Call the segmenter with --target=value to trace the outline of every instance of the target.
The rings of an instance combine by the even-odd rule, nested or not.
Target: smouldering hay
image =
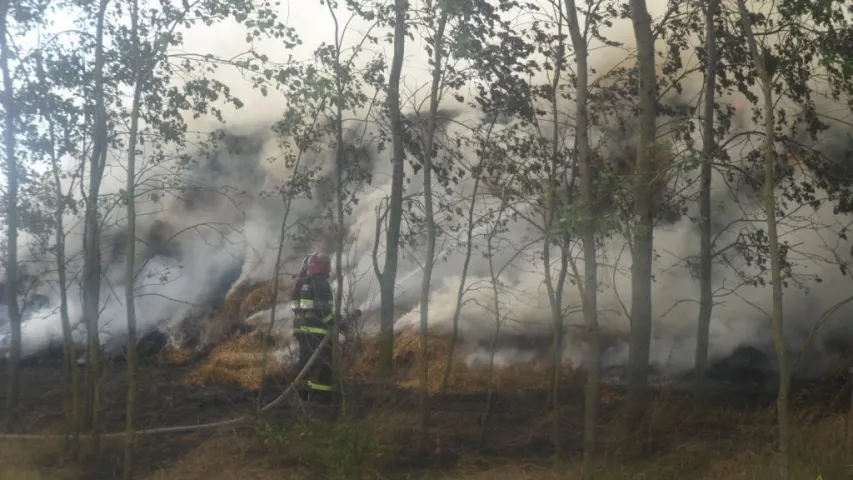
[[[253,314],[263,310],[271,305],[271,300],[273,292],[273,289],[271,285],[267,284],[254,289],[249,293],[240,305],[240,318],[248,318]]]
[[[212,351],[205,362],[188,375],[186,382],[193,385],[223,384],[240,385],[250,390],[259,388],[262,382],[261,375],[263,359],[263,335],[250,335],[227,339],[231,334],[233,326],[254,314],[270,307],[272,299],[272,286],[269,282],[255,283],[243,282],[226,298],[224,308],[212,318],[204,322],[204,341],[216,344],[225,340]],[[165,363],[176,365],[184,365],[192,358],[192,350],[169,347],[164,353],[162,359]],[[267,371],[268,376],[279,376],[283,374],[283,369],[268,350]],[[284,300],[289,299],[290,282],[286,280],[279,283],[279,299]],[[274,332],[269,339],[276,344],[280,344],[285,340]]]
[[[228,296],[225,301],[225,305],[222,313],[228,315],[242,319],[248,318],[252,315],[263,310],[271,307],[273,290],[271,282],[243,282],[236,287]],[[288,276],[284,276],[279,280],[277,302],[287,301],[291,295],[292,281]]]
[[[625,396],[624,391],[618,387],[611,385],[603,384],[605,385],[600,385],[600,400],[601,404],[606,405],[613,405],[621,402],[625,400]]]
[[[176,347],[168,345],[160,352],[160,361],[168,365],[179,366],[187,364],[192,359],[193,353],[191,349]]]
[[[836,357],[836,360],[831,363],[823,374],[824,378],[831,379],[847,379],[849,375],[848,369],[853,365],[853,349],[848,349]]]
[[[236,316],[223,311],[220,311],[210,318],[203,320],[200,326],[200,332],[199,341],[204,346],[213,345],[217,345],[228,340],[234,331],[235,327],[239,326],[242,322],[240,318]]]
[[[491,381],[491,388],[502,391],[515,391],[545,387],[547,383],[547,365],[540,362],[506,367],[495,367]],[[409,330],[396,335],[393,356],[395,365],[399,372],[397,379],[398,386],[407,389],[415,389],[419,387],[420,338],[418,332]],[[463,362],[471,347],[459,338],[455,347],[453,363],[448,381],[448,392],[457,393],[478,393],[487,390],[488,383],[485,367],[470,368]],[[428,337],[428,389],[433,392],[439,391],[443,378],[450,347],[451,336],[443,332],[431,331]],[[358,378],[368,376],[374,371],[378,363],[379,344],[376,339],[365,344],[361,357],[354,364],[350,370],[350,376]],[[564,371],[567,377],[572,377],[576,373],[567,367]]]
[[[210,354],[206,362],[189,373],[185,379],[185,383],[196,386],[209,385],[238,385],[249,390],[258,390],[263,382],[261,377],[263,361],[263,347],[260,339],[250,336],[241,336],[217,347]],[[276,358],[272,353],[272,349],[267,349],[266,371],[267,377],[282,377],[285,373],[285,367],[277,362]]]
[[[235,315],[239,314],[240,306],[252,290],[257,287],[257,283],[242,282],[235,287],[226,297],[222,313],[229,315]]]

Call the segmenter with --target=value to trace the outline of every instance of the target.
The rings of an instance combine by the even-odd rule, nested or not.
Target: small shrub
[[[358,480],[372,477],[379,465],[389,457],[387,447],[377,438],[371,425],[363,421],[339,422],[327,422],[316,420],[311,420],[304,423],[299,423],[289,426],[281,426],[264,423],[256,425],[256,433],[265,443],[277,449],[281,460],[298,463],[316,470],[329,480]]]

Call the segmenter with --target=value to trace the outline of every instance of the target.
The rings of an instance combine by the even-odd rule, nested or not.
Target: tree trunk
[[[565,246],[561,245],[560,269],[558,275],[558,279],[556,283],[552,280],[551,275],[549,245],[545,245],[545,265],[546,285],[549,295],[554,332],[552,347],[552,359],[550,385],[549,390],[553,414],[552,433],[552,439],[555,448],[554,459],[556,464],[562,459],[562,444],[561,437],[562,413],[560,395],[560,390],[562,383],[562,343],[564,332],[564,323],[562,313],[562,295],[568,268],[568,254]]]
[[[789,366],[788,354],[783,329],[783,288],[781,276],[781,262],[776,221],[776,212],[774,190],[774,147],[773,143],[774,123],[772,90],[768,80],[764,89],[764,102],[766,127],[765,131],[764,198],[768,229],[769,254],[771,258],[771,272],[773,295],[772,323],[774,334],[774,342],[780,369],[780,379],[777,403],[779,430],[779,457],[780,479],[785,480],[789,478],[790,420],[789,399],[792,372]]]
[[[549,399],[553,415],[552,434],[555,450],[554,460],[558,463],[562,456],[562,445],[560,432],[561,420],[561,406],[559,396],[561,382],[563,321],[562,314],[562,294],[567,271],[568,253],[558,211],[560,207],[557,192],[560,177],[557,173],[561,165],[560,144],[560,124],[558,106],[561,75],[565,59],[565,49],[562,32],[562,22],[559,22],[557,34],[560,38],[554,60],[554,74],[550,87],[550,103],[553,126],[548,167],[550,174],[546,184],[546,202],[544,215],[545,225],[544,231],[545,237],[543,256],[544,277],[550,305],[554,334],[552,346],[552,360],[549,382]],[[552,277],[550,249],[556,237],[561,253],[561,267],[556,285]]]
[[[765,127],[763,148],[764,152],[764,205],[766,217],[772,284],[772,322],[774,341],[779,367],[779,387],[777,400],[778,418],[778,459],[779,476],[781,480],[788,480],[789,476],[791,425],[789,406],[789,399],[791,383],[791,370],[783,328],[783,288],[781,274],[781,262],[776,219],[775,184],[774,168],[775,160],[774,136],[775,126],[772,73],[767,70],[768,60],[759,50],[747,8],[744,0],[737,0],[742,26],[759,79],[763,95],[763,102]]]
[[[135,253],[136,231],[135,188],[136,155],[141,97],[144,86],[143,75],[141,67],[141,52],[139,42],[139,17],[138,0],[134,0],[131,5],[131,32],[133,45],[134,65],[134,94],[132,102],[128,148],[126,185],[127,199],[127,243],[125,253],[125,270],[124,274],[126,311],[128,332],[126,351],[127,375],[126,421],[125,440],[125,453],[123,475],[124,480],[133,480],[133,452],[135,440],[134,416],[136,407],[138,366],[137,343],[137,330],[135,310]]]
[[[583,450],[583,478],[594,478],[594,468],[595,438],[599,403],[600,373],[600,336],[597,313],[597,274],[596,239],[597,223],[594,216],[594,181],[588,131],[588,58],[587,39],[582,35],[577,15],[577,9],[574,0],[565,0],[568,24],[576,59],[576,143],[580,182],[581,210],[583,215],[582,230],[582,240],[584,255],[584,279],[582,293],[582,304],[587,332],[587,357],[585,362],[587,369],[587,380],[585,392],[585,404]]]
[[[493,385],[495,358],[496,350],[502,323],[501,312],[497,309],[495,314],[496,324],[490,344],[489,359],[486,375],[487,384],[485,406],[481,421],[480,430],[480,442],[481,446],[485,445],[487,429],[490,420],[493,407],[493,394],[494,390]],[[494,306],[499,309],[499,304],[496,284],[492,283],[495,297]]]
[[[18,275],[18,229],[19,217],[17,208],[19,192],[19,167],[16,155],[16,112],[13,81],[9,69],[9,59],[11,55],[8,40],[8,16],[11,2],[5,0],[0,7],[0,66],[3,78],[3,96],[2,100],[5,113],[4,140],[6,163],[7,189],[6,202],[7,230],[6,285],[6,298],[11,334],[11,345],[8,364],[8,379],[6,394],[5,426],[8,430],[14,427],[19,391],[19,368],[22,338],[21,325],[22,320],[18,303],[19,282]]]
[[[95,95],[96,108],[93,145],[90,161],[90,181],[86,204],[84,236],[83,314],[87,329],[88,350],[87,367],[87,408],[89,413],[93,452],[99,452],[99,387],[101,368],[101,357],[99,337],[99,312],[101,263],[100,262],[100,241],[98,199],[101,180],[106,159],[107,147],[106,114],[104,86],[104,47],[103,43],[105,15],[109,0],[100,0],[97,18],[95,64]]]
[[[700,263],[699,267],[700,285],[700,304],[694,368],[695,382],[695,390],[698,395],[704,396],[704,386],[708,363],[709,333],[713,305],[712,280],[711,182],[712,178],[712,164],[716,150],[714,126],[716,74],[718,63],[718,54],[714,23],[718,6],[718,0],[710,0],[707,5],[705,23],[706,63],[706,82],[704,104],[702,160],[700,178]]]
[[[395,0],[394,49],[389,79],[387,106],[392,130],[393,162],[391,194],[390,195],[388,228],[386,234],[386,252],[382,275],[379,279],[381,302],[379,369],[381,375],[385,377],[390,376],[393,366],[394,326],[395,320],[395,294],[399,241],[402,218],[402,208],[405,153],[404,146],[404,132],[400,101],[400,85],[405,49],[407,0]]]
[[[439,391],[439,397],[444,396],[447,390],[454,360],[455,347],[458,341],[458,332],[459,322],[465,291],[467,276],[473,249],[474,212],[476,204],[476,199],[480,181],[480,174],[478,173],[474,184],[471,202],[469,206],[467,218],[466,245],[465,257],[463,263],[459,287],[457,293],[456,302],[452,324],[452,328],[449,349],[445,367]]]
[[[340,372],[342,367],[341,352],[339,341],[341,326],[340,327],[343,296],[343,284],[344,280],[343,267],[343,251],[345,247],[344,237],[345,233],[344,209],[343,172],[345,167],[344,148],[343,114],[344,90],[341,68],[341,36],[337,19],[331,2],[328,7],[335,24],[335,69],[336,92],[335,113],[335,139],[336,143],[334,187],[335,191],[335,273],[336,291],[334,297],[334,314],[331,343],[333,351],[333,379],[341,379]]]
[[[337,130],[336,135],[338,144],[336,158],[335,188],[336,192],[336,237],[335,268],[336,289],[334,300],[334,315],[331,344],[333,351],[333,370],[335,379],[340,378],[340,370],[342,366],[341,351],[339,341],[341,326],[340,322],[342,309],[344,276],[343,271],[343,251],[345,247],[344,239],[345,231],[342,171],[344,167],[343,144],[343,112],[339,105],[337,111]]]
[[[275,264],[274,263],[271,282],[270,311],[270,321],[263,332],[262,345],[262,357],[260,379],[260,385],[256,402],[256,411],[261,412],[264,394],[264,386],[267,373],[269,354],[269,339],[275,324],[275,320],[277,312],[281,264],[292,197],[283,186],[282,191],[284,210],[280,226]],[[301,150],[292,171],[291,181],[293,181],[299,166],[299,158],[301,158]]]
[[[492,282],[493,305],[496,324],[490,347],[489,364],[487,372],[487,381],[486,404],[481,422],[480,441],[481,445],[485,444],[486,433],[490,419],[493,405],[493,393],[494,359],[501,328],[503,321],[500,304],[498,282],[499,273],[495,273],[493,256],[494,248],[493,241],[501,222],[501,218],[505,207],[505,200],[502,200],[500,209],[494,224],[487,240],[487,255],[489,266],[490,278]]]
[[[652,157],[655,153],[656,121],[656,80],[654,42],[650,19],[645,0],[631,0],[630,4],[638,54],[639,86],[639,135],[634,184],[634,206],[632,285],[631,325],[629,362],[628,397],[628,430],[641,442],[648,440],[648,424],[647,420],[649,363],[652,325],[652,304],[651,293],[653,253],[653,215],[651,185],[654,175]]]
[[[448,13],[442,10],[434,37],[433,48],[434,53],[432,79],[430,93],[430,104],[424,141],[424,156],[423,173],[425,204],[425,216],[427,241],[421,290],[420,309],[420,426],[421,433],[420,442],[421,449],[426,446],[427,432],[429,425],[430,414],[428,382],[428,346],[429,304],[433,266],[435,261],[436,228],[434,214],[432,182],[432,176],[435,132],[437,128],[437,117],[442,74],[443,39],[448,18]]]
[[[851,388],[850,400],[846,418],[846,453],[848,463],[853,457],[853,388]],[[853,367],[848,367],[847,373],[849,377],[853,377]]]
[[[277,314],[281,268],[289,216],[293,198],[290,187],[296,180],[305,148],[300,146],[294,162],[291,168],[290,185],[286,183],[280,187],[283,205],[282,218],[279,231],[275,262],[273,268],[271,281],[270,312],[270,321],[263,333],[262,342],[261,382],[256,401],[256,411],[261,413],[264,394],[264,388],[268,365],[269,353],[269,338],[275,325],[275,321]],[[324,99],[317,110],[313,113],[311,128],[313,129],[316,125],[321,111],[325,108],[326,100]]]
[[[60,300],[60,318],[63,335],[63,350],[64,363],[63,388],[68,396],[66,410],[67,434],[65,448],[75,451],[79,445],[80,423],[79,419],[80,401],[79,369],[77,363],[77,350],[73,340],[71,324],[68,309],[67,286],[67,270],[66,263],[64,222],[63,218],[66,202],[61,182],[60,163],[56,151],[57,142],[55,122],[53,116],[53,105],[48,105],[42,113],[48,125],[48,132],[50,144],[50,162],[56,205],[54,213],[55,229],[55,249]],[[41,56],[36,56],[38,81],[47,88],[47,82]]]
[[[68,433],[70,437],[72,450],[76,450],[79,445],[80,423],[79,417],[80,409],[80,398],[79,369],[77,363],[77,350],[73,340],[70,318],[68,310],[66,257],[65,250],[65,237],[63,216],[65,205],[65,199],[61,184],[59,161],[54,150],[56,142],[53,122],[50,118],[49,123],[51,142],[51,166],[57,204],[54,214],[56,225],[56,256],[60,298],[60,317],[63,334],[64,351],[65,375],[69,380],[67,387],[70,403],[68,410]]]

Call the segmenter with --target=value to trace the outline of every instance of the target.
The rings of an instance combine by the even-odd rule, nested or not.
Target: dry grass
[[[625,418],[618,417],[601,425],[597,480],[680,480],[686,478],[698,480],[774,480],[778,478],[774,464],[773,444],[775,411],[771,408],[752,416],[734,412],[726,408],[698,409],[693,405],[667,398],[658,398],[654,408],[653,437],[658,446],[653,455],[641,458],[622,455],[615,446],[617,439],[610,434],[621,428]],[[300,466],[294,443],[276,449],[255,433],[233,433],[219,435],[204,442],[169,468],[145,480],[176,480],[201,478],[222,479],[302,479],[321,478],[317,471]],[[796,434],[793,449],[791,479],[812,480],[819,474],[826,480],[851,478],[844,446],[846,424],[841,417],[822,414],[819,408],[802,409],[795,414]],[[454,480],[581,480],[581,466],[575,458],[555,468],[546,460],[525,461],[517,456],[501,457],[465,454],[446,473],[430,472],[408,473],[404,471],[382,471],[369,464],[360,465],[371,473],[364,478],[419,478]],[[371,421],[369,435],[394,449],[410,443],[403,440],[416,432],[417,412],[384,413]],[[461,425],[472,423],[454,415],[437,416],[433,435],[448,439],[465,431]],[[297,450],[311,450],[318,439],[293,431],[293,438],[302,443]],[[490,442],[516,442],[498,428]],[[728,437],[717,437],[702,432],[720,430],[732,432]],[[358,478],[355,472],[347,478]],[[328,448],[324,443],[318,448]]]
[[[278,461],[263,447],[258,439],[239,435],[232,432],[219,434],[203,440],[194,448],[168,467],[136,477],[146,480],[309,480],[316,478],[307,469],[294,466],[283,469]],[[86,467],[69,462],[63,465],[56,460],[61,456],[61,441],[5,441],[0,444],[0,480],[76,480],[84,478],[106,478],[100,475],[94,476]],[[196,440],[188,437],[189,442]]]
[[[92,463],[95,457],[86,450],[87,444],[83,445],[84,454],[82,463],[70,460],[63,449],[63,440],[52,438],[38,440],[0,440],[0,480],[76,480],[84,478],[92,478],[90,474]],[[123,439],[101,439],[102,450],[113,452],[122,448]],[[52,434],[56,431],[41,430],[34,433]]]
[[[213,349],[204,363],[196,368],[185,377],[186,384],[195,386],[214,385],[237,385],[252,391],[258,390],[263,382],[262,375],[263,361],[263,345],[259,338],[252,336],[241,336],[233,339]],[[285,367],[276,361],[275,357],[268,352],[266,372],[268,377],[282,377],[285,373]]]
[[[685,395],[662,394],[656,397],[651,411],[654,453],[642,458],[622,453],[618,445],[624,438],[624,418],[619,415],[599,425],[598,480],[680,480],[684,478],[699,480],[769,480],[778,478],[774,465],[775,411],[772,407],[750,413],[723,406],[699,408]],[[266,435],[242,430],[215,434],[211,437],[189,436],[183,442],[197,445],[163,470],[140,475],[143,480],[188,480],[192,479],[227,480],[307,479],[321,478],[314,464],[303,464],[294,449],[312,451],[315,447],[312,443],[326,439],[323,435],[306,436],[295,430],[285,447],[271,445]],[[849,466],[853,457],[847,451],[847,422],[843,416],[828,414],[822,406],[798,407],[794,412],[795,436],[792,454],[792,480],[814,480],[820,474],[824,480],[853,479]],[[384,471],[373,465],[365,465],[372,473],[364,478],[422,478],[452,480],[581,480],[580,462],[573,458],[555,469],[547,460],[524,461],[522,456],[482,456],[465,453],[449,471],[418,472]],[[59,442],[0,442],[0,480],[70,480],[84,477],[81,468],[57,465]],[[368,421],[371,435],[393,449],[402,449],[417,428],[417,411],[387,411]],[[443,439],[466,438],[476,427],[463,411],[442,413],[439,404],[432,435]],[[525,440],[502,428],[497,417],[489,442],[513,445],[524,444]],[[250,365],[242,356],[230,357],[229,365]],[[531,425],[542,421],[531,417]]]
[[[294,466],[283,468],[273,456],[267,454],[258,440],[237,435],[224,433],[206,440],[170,467],[154,473],[143,480],[273,480],[310,480],[317,478],[306,469]]]
[[[670,417],[686,416],[691,419],[683,425],[679,422],[655,423],[653,427],[659,442],[664,442],[665,446],[653,455],[639,460],[623,457],[606,446],[613,440],[603,433],[617,429],[615,425],[601,425],[600,430],[599,453],[597,460],[597,480],[680,480],[686,478],[698,480],[775,480],[779,478],[774,451],[775,427],[771,420],[775,415],[775,409],[770,409],[752,418],[736,415],[729,416],[729,411],[704,410],[711,423],[728,418],[727,425],[731,430],[731,438],[713,438],[678,430],[663,431],[664,428],[696,428],[696,419],[702,415],[683,410],[673,411],[671,405],[655,405],[656,413],[669,412]],[[824,415],[816,408],[797,413],[790,478],[797,480],[815,480],[820,474],[824,480],[853,479],[853,455],[848,454],[845,447],[846,422],[841,417]],[[570,461],[557,468],[542,462],[502,462],[498,459],[469,458],[461,460],[452,471],[438,478],[450,480],[573,480],[582,478],[580,461]],[[658,413],[657,420],[665,417]],[[613,422],[622,422],[621,418]]]
[[[656,394],[650,414],[652,455],[640,459],[624,450],[626,434],[624,418],[618,409],[598,426],[598,480],[679,480],[685,478],[701,480],[766,479],[777,478],[774,462],[776,408],[759,410],[720,406],[699,407],[688,395],[668,392]],[[317,471],[295,459],[293,444],[310,451],[312,442],[326,439],[295,439],[290,448],[272,447],[260,433],[240,430],[205,436],[175,437],[193,448],[159,472],[139,472],[143,480],[319,479]],[[525,462],[525,454],[478,456],[471,439],[478,438],[479,426],[475,418],[477,408],[443,411],[440,403],[436,405],[430,435],[443,440],[448,451],[456,441],[466,451],[450,471],[422,473],[395,472],[381,475],[374,464],[368,478],[420,478],[456,480],[568,480],[581,478],[580,464],[574,458],[556,469],[544,460]],[[792,480],[814,480],[820,474],[824,480],[853,478],[853,449],[849,449],[847,418],[827,412],[827,406],[799,406],[794,409],[795,438],[792,454]],[[238,385],[252,391],[261,386],[262,342],[257,336],[247,335],[229,339],[211,351],[207,358],[183,379],[190,385]],[[86,478],[82,468],[58,463],[60,444],[54,441],[24,442],[0,441],[0,480],[60,480]],[[509,451],[524,449],[548,435],[550,426],[547,412],[535,411],[518,426],[497,416],[491,420],[488,441]],[[392,450],[403,451],[415,436],[419,419],[415,411],[391,408],[368,420],[373,436]],[[537,362],[494,370],[491,387],[504,393],[543,388],[547,381],[546,364]],[[398,387],[417,389],[420,342],[416,331],[398,332],[394,352]],[[471,347],[459,339],[448,387],[452,393],[483,393],[488,386],[483,369],[466,367],[464,360]],[[431,331],[428,340],[429,391],[439,390],[450,345],[449,335]],[[269,286],[239,287],[221,314],[241,315],[268,303]],[[378,361],[378,342],[370,339],[350,366],[349,377],[361,378],[371,375]],[[604,385],[601,394],[603,405],[624,404],[625,392],[619,387]],[[193,353],[188,350],[165,351],[161,360],[173,364],[187,364]],[[269,355],[267,372],[270,377],[284,377],[286,368]],[[567,404],[564,418],[575,425],[582,414],[578,405]],[[566,386],[580,386],[578,372],[566,367]]]
[[[654,400],[651,433],[655,454],[640,460],[621,450],[625,441],[624,418],[619,414],[599,426],[598,480],[636,479],[673,480],[685,478],[711,480],[747,479],[758,480],[776,478],[774,449],[776,430],[775,408],[748,411],[729,406],[697,407],[688,395],[661,392]],[[847,447],[847,423],[844,417],[827,414],[825,407],[799,407],[795,412],[795,439],[792,460],[792,479],[813,480],[820,473],[824,480],[853,478]],[[215,478],[315,478],[309,472],[282,467],[274,461],[276,454],[246,446],[251,439],[219,440],[205,442],[173,468],[149,479]],[[569,480],[581,478],[580,464],[573,460],[556,469],[546,462],[525,463],[507,458],[462,457],[450,472],[422,477],[466,480],[539,479]],[[196,384],[231,382],[255,389],[260,384],[259,365],[260,341],[244,336],[216,349],[207,363],[193,373]],[[545,364],[538,363],[495,369],[492,388],[504,392],[542,388],[547,380]],[[395,343],[394,360],[398,370],[397,385],[407,389],[417,389],[420,343],[416,332],[399,332]],[[469,368],[462,362],[470,347],[460,340],[457,344],[456,361],[451,370],[449,390],[456,393],[482,393],[488,387],[483,370]],[[469,414],[452,412],[442,413],[439,407],[431,433],[442,438],[470,438],[476,427]],[[428,346],[429,388],[433,392],[439,389],[450,344],[449,335],[431,331]],[[418,422],[413,412],[388,413],[382,421],[388,438],[412,436]],[[357,360],[351,364],[349,375],[358,378],[370,375],[378,362],[378,343],[371,341],[366,343]],[[602,386],[602,404],[624,403],[624,391],[618,387]],[[531,430],[547,431],[547,417],[530,419]],[[577,373],[567,368],[567,385],[577,385]],[[497,427],[496,436],[512,434]],[[568,418],[581,412],[566,412]],[[224,463],[227,456],[234,465]],[[495,438],[496,443],[510,440]],[[511,443],[525,442],[516,438]]]
[[[10,441],[0,441],[0,480],[71,480],[80,478],[81,472],[80,468],[74,465],[63,466],[58,464],[58,459],[61,448],[61,441],[55,440],[46,440],[38,442]]]

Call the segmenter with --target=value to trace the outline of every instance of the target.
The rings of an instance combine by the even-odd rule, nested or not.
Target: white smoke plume
[[[272,274],[283,207],[280,198],[259,195],[287,178],[278,139],[268,130],[286,108],[272,96],[263,98],[235,73],[223,71],[220,77],[247,106],[226,115],[226,128],[242,152],[219,150],[214,160],[202,159],[185,182],[202,186],[189,200],[175,196],[139,200],[138,235],[155,230],[162,239],[175,236],[166,248],[138,243],[141,264],[139,276],[138,320],[141,329],[173,327],[243,281],[267,281]],[[657,368],[677,373],[692,368],[700,285],[688,269],[688,260],[699,254],[697,207],[690,203],[687,216],[655,230],[654,334],[651,360]],[[838,232],[850,218],[834,214],[830,204],[816,210],[804,205],[779,225],[781,240],[792,245],[791,257],[798,273],[821,276],[823,282],[808,289],[788,288],[785,293],[786,322],[791,339],[802,340],[819,314],[846,296],[853,281],[840,273],[836,259],[848,260],[851,244],[838,239]],[[497,245],[494,263],[498,268],[509,263],[500,278],[505,287],[500,299],[512,320],[502,328],[505,332],[544,335],[551,329],[550,307],[543,283],[543,267],[536,253],[542,249],[535,227],[520,219],[512,221]],[[756,272],[734,253],[729,264],[714,267],[716,300],[711,328],[711,357],[720,358],[742,345],[765,346],[769,341],[770,287],[739,287],[740,276]],[[376,207],[390,191],[390,152],[368,147],[373,183],[364,186],[359,201],[347,223],[354,237],[345,268],[355,279],[353,304],[369,313],[378,303],[378,285],[372,274],[371,252],[375,241]],[[630,255],[624,237],[613,236],[601,251],[599,306],[603,328],[614,337],[624,336],[630,326],[625,311],[630,311]],[[729,245],[739,233],[764,229],[761,206],[752,190],[731,185],[719,172],[713,180],[713,203],[724,206],[714,221],[721,233],[716,245]],[[430,308],[430,324],[446,328],[453,318],[462,264],[461,232],[438,240],[441,259],[435,267]],[[28,263],[26,268],[44,281],[38,292],[48,299],[43,307],[28,311],[24,331],[23,355],[35,354],[61,335],[56,287],[51,262]],[[488,260],[475,250],[466,283],[475,286],[467,293],[459,324],[463,336],[473,339],[489,338],[495,328]],[[102,292],[102,340],[119,343],[126,329],[121,287],[123,267],[120,253],[106,266]],[[243,26],[220,25],[189,31],[185,50],[228,57],[243,51]],[[398,319],[398,329],[417,324],[422,251],[403,252],[398,272],[398,306],[407,308]],[[332,30],[318,27],[329,12],[310,1],[290,4],[289,24],[316,26],[302,33],[306,57],[321,41],[332,42]],[[591,62],[599,72],[628,61],[634,36],[629,21],[619,21],[605,35],[625,44],[625,48],[598,48]],[[566,358],[578,364],[582,349],[580,300],[577,288],[567,281],[563,303],[567,309]],[[421,37],[407,45],[406,86],[411,91],[427,84],[429,75]],[[323,209],[316,192],[312,199],[298,198],[291,207],[290,224],[320,215]],[[105,251],[120,243],[124,213],[119,207],[105,216]],[[449,136],[462,135],[480,119],[477,111],[453,110],[454,120],[447,128]],[[312,248],[327,245],[320,237],[314,242],[290,243],[284,248],[285,270]],[[69,215],[68,255],[81,252],[81,221]],[[331,152],[306,156],[304,166],[328,174],[333,164]],[[117,159],[103,185],[104,194],[120,191],[124,172]],[[627,343],[618,341],[604,353],[607,366],[621,365],[627,358]],[[70,315],[79,323],[82,308],[78,282],[69,287]],[[822,335],[851,337],[837,322],[852,312],[841,308]],[[146,185],[170,178],[168,162],[146,172]],[[683,98],[694,104],[702,79],[697,74],[687,80]],[[532,353],[511,347],[500,355],[504,362],[527,360]],[[454,189],[459,203],[470,197],[474,181],[465,178]],[[696,182],[689,175],[672,182],[670,187],[696,191]],[[666,1],[648,2],[653,18],[664,14]],[[739,143],[729,149],[735,163],[741,161],[745,147]],[[749,112],[738,112],[741,128],[751,128]],[[277,60],[275,44],[255,45]],[[477,205],[481,214],[495,207],[495,198]],[[423,186],[413,177],[406,194],[416,194]],[[370,134],[377,127],[356,122],[351,127]],[[355,21],[347,43],[354,43],[361,26]],[[611,142],[602,131],[595,131],[594,142]],[[209,123],[195,122],[196,131],[212,128]],[[830,130],[823,140],[830,143],[838,132]],[[473,150],[463,155],[473,164],[476,160]],[[288,308],[278,309],[286,325]],[[516,249],[528,242],[533,244],[520,253]],[[824,362],[829,358],[823,354],[812,361]],[[211,193],[228,186],[229,193]],[[476,363],[481,352],[468,359]],[[560,109],[571,111],[569,102]],[[79,260],[71,269],[79,271]]]

